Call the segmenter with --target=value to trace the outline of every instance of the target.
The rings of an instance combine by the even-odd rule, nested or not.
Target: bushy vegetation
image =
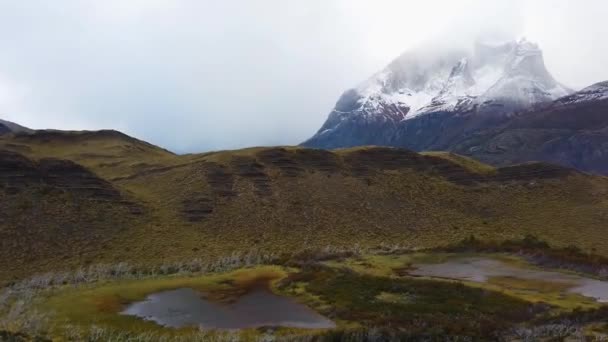
[[[356,274],[357,273],[325,267],[311,267],[286,279],[284,285],[289,292],[289,286],[301,282],[305,284],[306,291],[321,298],[330,309],[325,313],[330,317],[341,320],[358,322],[365,326],[386,326],[418,336],[462,336],[491,338],[494,333],[505,329],[514,323],[524,321],[534,316],[535,311],[534,306],[527,302],[498,293],[477,288],[471,288],[458,283],[442,282],[407,278],[399,279]],[[383,300],[380,296],[385,293],[395,293],[402,299],[391,301]]]

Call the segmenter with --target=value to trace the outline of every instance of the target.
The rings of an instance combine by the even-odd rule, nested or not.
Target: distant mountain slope
[[[5,124],[0,123],[0,135],[7,134],[7,133],[11,133],[11,130],[7,127],[9,126],[3,125]]]
[[[478,132],[477,134],[465,137],[455,142],[451,149],[455,152],[468,155],[495,165],[505,165],[533,160],[541,160],[602,174],[608,174],[608,82],[602,82],[548,104],[520,114],[498,128]]]
[[[254,248],[278,253],[313,246],[392,243],[416,246],[433,246],[459,240],[474,234],[479,237],[500,239],[534,234],[559,246],[573,244],[608,255],[608,240],[597,237],[605,236],[608,219],[608,180],[560,167],[538,163],[495,168],[452,154],[436,153],[424,155],[402,149],[373,147],[328,151],[295,147],[256,148],[180,156],[116,132],[58,132],[27,135],[7,135],[0,141],[0,201],[0,281],[23,276],[43,270],[63,269],[95,262],[115,262],[156,263],[221,255]]]
[[[525,40],[496,45],[477,43],[473,52],[462,50],[429,51],[425,50],[406,52],[383,70],[355,88],[344,93],[320,130],[302,145],[311,147],[332,148],[372,144],[379,145],[398,145],[401,137],[407,135],[407,139],[414,139],[409,135],[421,135],[403,127],[409,121],[429,115],[439,116],[441,121],[449,120],[458,121],[467,120],[466,124],[459,124],[458,129],[466,132],[479,127],[486,127],[505,120],[511,113],[565,96],[572,91],[555,80],[545,67],[542,52],[536,45]],[[427,129],[430,135],[441,134],[441,130]]]
[[[33,130],[29,128],[22,126],[12,122],[0,119],[0,135],[5,133],[14,132],[12,133],[23,132],[33,132]],[[4,133],[2,127],[6,127],[5,128]]]

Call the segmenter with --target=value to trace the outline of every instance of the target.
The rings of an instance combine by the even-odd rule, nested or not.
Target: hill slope
[[[17,124],[12,122],[0,119],[0,135],[8,133],[27,132],[32,132],[35,131],[31,129]]]
[[[7,127],[9,126],[3,125],[1,122],[0,124],[0,135],[11,133],[11,130]]]
[[[40,272],[54,268],[60,265],[75,267],[92,261],[88,256],[107,247],[108,241],[116,234],[129,228],[142,213],[142,209],[108,182],[101,179],[83,167],[70,161],[46,158],[34,161],[17,153],[0,150],[0,258],[1,262],[0,279],[12,274],[21,274],[35,271]]]
[[[86,131],[39,130],[31,133],[22,133],[0,136],[0,148],[20,153],[36,159],[49,157],[70,160],[95,170],[98,175],[109,180],[116,177],[126,176],[134,172],[170,163],[175,155],[168,151],[114,130]]]
[[[259,148],[180,156],[118,133],[98,132],[55,132],[50,135],[11,135],[1,138],[0,180],[2,248],[0,252],[0,279],[6,280],[44,270],[62,269],[93,262],[114,262],[125,261],[150,263],[227,254],[235,250],[258,249],[277,252],[310,246],[393,243],[414,246],[435,246],[462,239],[472,234],[482,237],[499,239],[534,234],[558,245],[575,244],[608,256],[608,241],[597,236],[605,236],[608,225],[608,179],[545,164],[531,164],[494,168],[457,156],[445,154],[422,155],[407,150],[375,147],[328,151],[294,147]]]

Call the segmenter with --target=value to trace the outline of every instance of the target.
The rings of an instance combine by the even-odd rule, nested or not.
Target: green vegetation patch
[[[511,324],[533,317],[534,306],[523,300],[485,289],[468,287],[458,282],[445,282],[421,279],[384,277],[358,273],[342,269],[321,266],[307,269],[292,275],[281,283],[280,288],[287,293],[300,291],[303,283],[307,292],[322,299],[326,306],[316,308],[329,317],[334,318],[338,321],[355,322],[364,326],[386,326],[397,327],[401,330],[424,335],[459,335],[489,337],[495,332],[505,329]]]

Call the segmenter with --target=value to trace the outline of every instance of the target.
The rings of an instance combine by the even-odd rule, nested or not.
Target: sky
[[[116,129],[180,153],[239,148],[249,146],[298,144],[314,134],[324,121],[342,92],[365,80],[403,52],[420,45],[469,44],[477,38],[512,39],[524,37],[541,45],[548,68],[559,81],[576,90],[608,78],[608,0],[284,0],[0,0],[0,117],[32,128],[81,129]]]

